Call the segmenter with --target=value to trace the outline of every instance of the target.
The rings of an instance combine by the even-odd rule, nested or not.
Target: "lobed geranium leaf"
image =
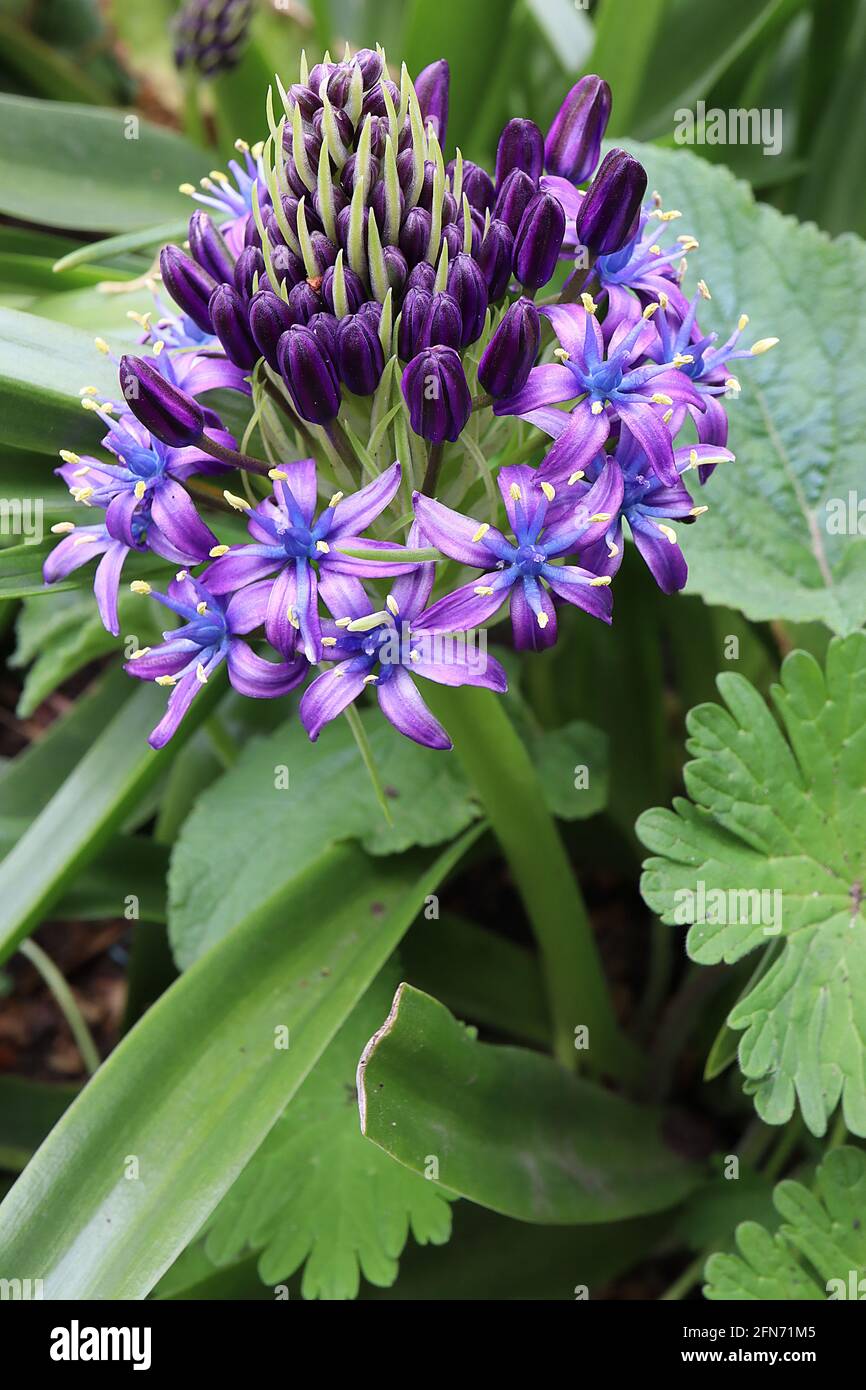
[[[772,692],[784,733],[750,682],[735,674],[720,675],[717,685],[728,708],[707,704],[695,708],[688,718],[690,762],[684,772],[690,800],[676,800],[673,810],[646,811],[636,826],[642,842],[658,856],[645,861],[641,892],[664,922],[690,924],[686,949],[700,964],[730,963],[778,938],[783,945],[770,966],[736,1003],[727,1022],[740,1031],[739,1062],[760,1116],[769,1124],[785,1123],[798,1103],[809,1130],[821,1136],[840,1099],[849,1131],[866,1136],[866,920],[862,904],[866,874],[866,634],[831,641],[825,671],[806,652],[791,653]]]
[[[739,1254],[715,1253],[706,1261],[704,1297],[713,1300],[783,1300],[810,1301],[863,1299],[866,1288],[866,1224],[862,1219],[866,1202],[866,1155],[862,1150],[844,1146],[828,1153],[817,1170],[814,1192],[796,1181],[783,1181],[775,1187],[773,1202],[783,1221],[775,1236],[755,1221],[741,1224],[735,1233]]]
[[[399,1258],[411,1230],[419,1244],[441,1244],[448,1239],[452,1222],[448,1200],[438,1187],[404,1167],[361,1136],[356,1109],[355,1074],[359,1052],[388,1009],[397,976],[389,965],[357,1005],[292,1102],[210,1219],[205,1250],[217,1266],[234,1263],[247,1249],[260,1251],[258,1269],[264,1284],[282,1283],[305,1262],[301,1293],[306,1298],[345,1299],[357,1296],[361,1272],[369,1283],[388,1288],[397,1278]]]
[[[483,1044],[437,1000],[403,983],[396,993],[389,1016],[364,1050],[358,1069],[359,1104],[363,1133],[410,1169],[440,1183],[445,1190],[522,1221],[558,1224],[612,1222],[672,1207],[699,1184],[702,1172],[670,1151],[662,1139],[659,1112],[632,1103],[570,1073],[552,1059],[527,1050]]]
[[[748,185],[686,151],[633,146],[668,208],[683,211],[675,230],[693,234],[700,242],[684,285],[691,293],[702,276],[714,297],[700,309],[701,328],[716,330],[724,342],[744,311],[752,316],[741,343],[746,347],[763,337],[779,337],[779,345],[764,356],[730,365],[742,388],[740,399],[727,402],[734,463],[720,466],[704,489],[695,484],[696,501],[710,508],[694,527],[680,528],[682,543],[689,565],[689,589],[711,603],[737,608],[754,620],[822,621],[836,633],[847,634],[866,621],[866,520],[855,511],[862,486],[862,440],[866,432],[866,395],[860,385],[866,344],[866,327],[859,307],[866,290],[866,244],[851,235],[832,240],[812,224],[800,224],[768,205],[756,203]],[[849,494],[854,493],[853,527],[849,515]],[[661,244],[674,241],[670,231]]]

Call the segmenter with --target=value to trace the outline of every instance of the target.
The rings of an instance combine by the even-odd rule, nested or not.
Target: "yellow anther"
[[[689,234],[678,236],[677,241],[682,247],[685,253],[699,248],[699,241]]]
[[[335,626],[342,628],[347,628],[352,621],[350,616],[335,619]]]
[[[317,540],[315,549],[322,554],[326,554],[330,552],[330,547],[326,541],[322,540]]]
[[[184,182],[179,185],[179,192],[187,196],[193,196],[196,192],[194,185],[188,182]]]
[[[286,615],[290,624],[294,629],[299,630],[300,626],[298,618],[294,606],[290,604],[287,606]]]
[[[250,152],[253,158],[257,160],[261,156],[264,146],[264,141],[257,141],[251,148]]]
[[[210,171],[210,178],[224,184],[230,183],[227,176],[223,171],[214,169]]]
[[[92,534],[82,533],[74,538],[73,543],[75,546],[79,546],[83,544],[92,544],[98,541],[98,537]]]
[[[585,474],[584,470],[579,470],[572,473],[567,480],[567,485],[572,486],[576,483],[584,478]]]
[[[196,606],[196,612],[201,616],[205,615],[207,611],[207,601],[201,600]]]
[[[690,354],[682,354],[677,352],[673,359],[673,366],[680,368],[694,362],[694,356]]]
[[[202,663],[198,662],[196,669],[196,677],[200,684],[206,684],[209,679]]]
[[[580,297],[583,306],[587,313],[593,316],[596,315],[598,307],[591,294],[587,292],[583,292]]]
[[[269,469],[268,476],[273,481],[287,481],[290,475],[283,470],[276,467]]]
[[[669,395],[659,392],[655,392],[650,398],[653,403],[668,406],[673,405],[673,400]]]
[[[521,490],[518,484],[511,482],[509,489],[510,496],[513,500],[518,501],[522,499],[522,495]]]
[[[234,142],[234,148],[242,153],[248,152],[250,148],[248,142],[238,137]]]
[[[189,572],[185,569],[181,569],[176,572],[175,578],[177,582],[181,583],[189,578]]]
[[[652,254],[657,256],[661,254],[661,247],[657,242],[651,245],[649,249]]]
[[[608,539],[607,545],[609,557],[612,558],[616,557],[619,553],[619,547],[612,541]]]
[[[663,413],[662,419],[665,424],[669,423],[673,416],[673,410],[674,409],[670,408]]]
[[[708,301],[711,300],[712,296],[710,291],[706,283],[703,279],[699,279],[697,286],[698,290],[702,298]]]
[[[58,454],[64,462],[68,464],[78,464],[81,457],[69,450],[61,449]]]
[[[155,341],[153,345],[153,352],[155,356],[159,356],[165,348],[165,341],[160,339]]]
[[[556,496],[554,487],[549,482],[542,481],[539,485],[548,502],[552,502]]]
[[[110,353],[110,348],[106,341],[100,337],[96,337],[94,341],[96,347],[102,354],[107,355]]]
[[[737,328],[739,332],[743,332],[750,321],[749,315],[744,313],[739,316]]]
[[[680,210],[661,211],[660,209],[656,214],[661,222],[669,222],[680,218],[682,214]]]
[[[591,403],[591,414],[598,415],[603,412],[604,407],[601,401],[596,400]]]
[[[322,637],[321,642],[323,647],[331,647],[337,645],[337,639],[334,637]]]
[[[675,532],[671,527],[660,522],[656,522],[657,527],[660,531],[671,544],[677,544],[677,537]]]
[[[549,619],[548,615],[542,611],[536,615],[537,617],[538,626],[543,630],[548,625]]]
[[[734,396],[738,396],[741,391],[741,385],[739,381],[736,377],[731,376],[725,380],[725,386],[726,394]]]
[[[566,363],[569,359],[569,354],[567,350],[561,347],[554,350],[553,356],[559,358],[561,362]]]
[[[90,498],[95,492],[93,487],[88,486],[86,487],[78,487],[70,489],[71,495],[76,502],[87,504]]]
[[[364,678],[364,684],[367,685],[374,684],[378,683],[378,676],[371,673]]]
[[[590,524],[607,522],[612,518],[610,513],[599,512],[589,517]]]
[[[341,490],[334,493],[328,504],[329,508],[335,508],[343,498],[344,494]]]
[[[139,502],[144,498],[146,490],[146,484],[142,479],[135,483],[134,491],[134,495]]]
[[[385,601],[387,609],[396,617],[399,613],[399,608],[397,602],[392,595],[388,594]]]
[[[691,469],[698,467],[699,463],[697,452],[694,448],[690,450],[688,467]]]
[[[609,586],[611,583],[611,576],[597,576],[589,581],[589,587],[598,587]]]
[[[651,319],[661,306],[660,302],[654,302],[647,305],[643,311],[643,318],[647,320]]]
[[[474,593],[478,596],[489,596],[495,592],[491,586],[479,585],[474,587]]]
[[[210,549],[208,557],[216,559],[228,553],[230,547],[225,544],[218,544]]]
[[[148,646],[142,648],[138,648],[130,653],[129,660],[137,660],[150,652],[151,648]]]
[[[481,541],[490,528],[489,523],[482,523],[473,535],[472,538],[473,544]]]
[[[86,477],[90,471],[90,466],[86,464],[74,469],[72,477]]]
[[[227,490],[223,490],[223,495],[225,499],[232,508],[238,511],[242,511],[251,510],[251,503],[245,498],[240,497]]]
[[[155,677],[155,682],[161,686],[170,687],[176,685],[177,681],[175,676],[166,674]]]
[[[708,505],[695,506],[690,511],[690,515],[697,517],[708,511]]]
[[[68,534],[76,529],[74,523],[69,521],[54,523],[50,529],[53,534]]]
[[[659,294],[659,304],[662,310],[667,310],[669,303],[669,297],[667,293],[662,290]]]
[[[130,583],[130,592],[137,595],[148,596],[152,591],[151,586],[147,581],[139,580],[135,580]]]
[[[414,662],[418,662],[421,658],[421,654],[418,650],[413,648],[409,653],[410,661]]]
[[[779,340],[777,337],[769,337],[758,340],[754,343],[750,349],[751,355],[760,355],[768,351],[778,344]]]

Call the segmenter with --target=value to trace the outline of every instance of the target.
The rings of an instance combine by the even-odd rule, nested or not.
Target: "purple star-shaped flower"
[[[679,480],[673,487],[662,483],[650,468],[644,454],[631,436],[624,434],[612,459],[621,471],[623,483],[622,498],[603,535],[581,554],[583,562],[597,573],[615,575],[623,561],[623,520],[627,521],[635,545],[662,592],[671,594],[683,588],[687,578],[687,566],[671,521],[693,522],[707,507],[696,506],[680,475],[691,469],[711,468],[721,462],[733,460],[734,455],[726,449],[702,444],[675,449],[674,455]],[[554,525],[569,514],[578,503],[587,504],[597,481],[612,461],[601,452],[582,476],[561,488],[548,514]]]
[[[152,748],[161,748],[173,737],[197,692],[225,660],[231,685],[239,694],[253,698],[273,698],[287,694],[302,681],[309,667],[303,656],[287,662],[272,663],[255,654],[242,638],[263,623],[268,600],[267,585],[253,584],[230,596],[215,596],[203,583],[182,571],[163,594],[138,581],[135,591],[150,595],[184,620],[180,626],[164,632],[165,642],[156,647],[142,649],[125,664],[125,671],[139,679],[152,680],[171,688],[166,714],[148,737]]]
[[[426,609],[434,577],[434,564],[420,564],[411,573],[397,579],[382,610],[376,613],[361,586],[341,575],[336,583],[344,585],[342,606],[333,592],[334,610],[342,613],[336,622],[325,621],[322,625],[326,656],[337,664],[314,680],[301,699],[299,713],[312,741],[317,739],[323,726],[344,711],[369,684],[375,689],[382,713],[402,734],[423,746],[446,751],[453,745],[446,731],[430,712],[412,679],[419,676],[448,686],[476,685],[501,693],[508,687],[502,666],[484,651],[464,650],[457,638],[443,639],[435,618],[436,606]],[[417,526],[410,531],[410,544],[421,544]]]
[[[255,543],[235,547],[214,562],[205,576],[213,593],[224,593],[268,576],[269,599],[264,629],[271,644],[287,657],[295,652],[300,638],[307,659],[314,663],[322,658],[321,628],[317,599],[319,592],[331,611],[344,600],[348,584],[354,584],[356,601],[364,601],[361,576],[396,575],[412,571],[416,562],[386,562],[355,559],[339,553],[335,544],[385,550],[399,547],[362,537],[365,530],[392,500],[400,484],[400,464],[395,463],[372,482],[347,498],[338,492],[317,516],[317,472],[315,459],[305,459],[285,465],[274,482],[273,498],[268,498],[249,514],[249,529]]]
[[[660,479],[672,485],[676,480],[671,433],[657,407],[672,408],[681,403],[703,410],[703,397],[672,361],[639,364],[658,340],[656,330],[646,314],[630,327],[624,325],[616,330],[607,349],[595,313],[577,305],[556,305],[545,309],[561,345],[561,364],[545,364],[534,368],[522,390],[495,403],[496,414],[518,414],[531,420],[538,409],[581,397],[571,412],[569,424],[543,462],[539,476],[552,483],[584,468],[605,444],[611,429],[612,419],[619,418],[623,428],[635,437]]]
[[[540,650],[556,643],[557,627],[555,607],[549,591],[606,622],[611,621],[612,603],[609,575],[600,575],[580,566],[554,564],[553,560],[587,549],[603,536],[620,508],[623,483],[618,465],[612,461],[603,468],[593,487],[569,506],[560,506],[554,517],[549,510],[557,495],[552,485],[538,479],[538,471],[526,466],[503,466],[497,478],[515,540],[510,542],[498,529],[457,513],[436,501],[415,493],[415,515],[425,537],[449,557],[488,572],[438,601],[425,615],[427,626],[447,630],[463,630],[487,622],[508,599],[516,648]]]

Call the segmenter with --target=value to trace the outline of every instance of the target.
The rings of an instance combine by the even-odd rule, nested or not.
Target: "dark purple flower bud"
[[[370,138],[371,152],[374,158],[381,160],[384,155],[386,147],[386,137],[389,133],[390,127],[388,118],[384,116],[374,116],[371,121],[370,130]]]
[[[451,347],[435,346],[422,350],[407,364],[402,377],[401,388],[409,409],[411,426],[415,433],[433,443],[455,442],[471,415],[471,399],[459,354]]]
[[[432,208],[433,190],[433,186],[435,167],[433,163],[429,160],[425,162],[423,181],[419,195],[417,205],[430,212]]]
[[[442,229],[441,240],[446,243],[448,247],[449,259],[453,260],[456,256],[462,252],[464,239],[462,227],[452,223]]]
[[[337,215],[336,224],[338,239],[344,252],[348,250],[348,242],[350,233],[351,217],[351,207],[347,206]],[[362,214],[363,237],[366,245],[369,214],[369,207],[363,207]]]
[[[500,190],[507,175],[514,169],[521,169],[537,184],[544,166],[544,139],[538,127],[531,119],[514,118],[505,125],[498,142],[495,173],[496,188]]]
[[[535,305],[522,297],[508,309],[484,351],[479,364],[478,375],[479,382],[488,393],[495,398],[517,392],[523,387],[536,360],[540,345],[540,318]]]
[[[447,291],[457,302],[461,311],[463,327],[461,346],[467,346],[476,341],[483,329],[488,302],[488,294],[486,282],[476,262],[468,255],[461,252],[449,265],[447,280]]]
[[[371,188],[369,199],[369,207],[372,212],[383,240],[385,239],[385,229],[388,224],[389,200],[388,188],[384,181],[380,181]],[[399,226],[403,210],[403,194],[397,188],[398,207],[395,217],[395,225]]]
[[[493,218],[477,255],[478,264],[487,285],[490,302],[498,300],[506,290],[511,278],[513,259],[514,236],[506,223]]]
[[[410,272],[406,286],[406,293],[412,288],[421,288],[432,294],[435,289],[436,273],[434,267],[425,261],[420,261]]]
[[[190,253],[193,259],[218,282],[231,282],[233,278],[234,259],[221,234],[214,225],[210,216],[202,209],[196,209],[189,220],[189,235]]]
[[[412,288],[407,291],[403,302],[398,329],[398,356],[406,362],[413,357],[421,345],[423,328],[432,297],[429,291],[418,288]]]
[[[323,301],[320,292],[313,287],[308,280],[300,282],[292,288],[288,296],[288,304],[296,324],[306,324],[313,315],[323,309]]]
[[[525,288],[538,289],[549,281],[556,267],[564,236],[566,224],[565,213],[559,200],[551,194],[542,192],[536,195],[524,214],[515,238],[514,253],[514,268],[517,279]]]
[[[325,270],[334,264],[337,258],[337,249],[324,232],[314,231],[310,237],[310,241],[314,257],[318,266],[320,274],[324,274]]]
[[[413,267],[426,256],[431,233],[432,221],[430,211],[417,205],[409,211],[404,218],[399,237],[399,244],[409,266]]]
[[[308,75],[309,85],[314,92],[319,93],[322,82],[326,80],[334,70],[335,66],[333,63],[318,63],[313,66]]]
[[[397,158],[397,167],[398,177],[402,191],[405,197],[414,182],[415,165],[413,149],[409,148],[400,153]]]
[[[441,59],[425,67],[415,79],[414,86],[425,125],[432,124],[440,145],[444,147],[446,141],[449,105],[450,69],[447,60]]]
[[[495,190],[493,182],[488,173],[481,167],[466,160],[463,165],[463,177],[462,192],[466,196],[471,207],[475,208],[483,213],[493,206],[495,199]]]
[[[384,353],[376,330],[363,314],[345,317],[339,322],[337,332],[337,362],[340,378],[353,394],[365,396],[372,395],[378,385],[384,366]]]
[[[442,225],[446,225],[456,222],[459,210],[457,202],[452,193],[446,190],[443,196],[441,217]]]
[[[365,91],[374,86],[380,79],[384,70],[384,59],[377,51],[366,48],[362,48],[353,57],[353,63],[361,69],[363,85]]]
[[[349,313],[354,313],[365,300],[367,291],[362,280],[350,267],[344,266],[344,280]],[[333,267],[329,267],[325,272],[322,281],[321,292],[328,309],[333,313],[337,312],[333,297],[334,271]]]
[[[136,356],[122,356],[119,366],[119,379],[124,398],[133,414],[155,437],[175,448],[186,447],[200,438],[205,426],[205,412],[196,400],[170,383],[150,361]]]
[[[342,146],[344,154],[352,148],[354,136],[354,128],[350,119],[345,111],[335,107],[333,112],[336,134]],[[317,170],[320,151],[323,140],[323,129],[324,111],[315,112],[312,122],[312,128],[317,140],[318,148],[315,152],[315,159],[312,158],[312,151],[310,145],[305,144],[313,171]]]
[[[438,345],[458,348],[462,345],[463,329],[463,319],[460,306],[454,297],[446,292],[437,292],[432,295],[417,343],[417,349]]]
[[[399,300],[408,276],[408,265],[405,257],[397,247],[387,246],[382,249],[388,286],[393,290],[395,300]]]
[[[577,236],[580,243],[596,255],[606,255],[618,250],[632,238],[637,228],[641,205],[647,186],[647,174],[642,165],[622,149],[614,149],[606,155],[585,194],[576,221]]]
[[[357,155],[353,154],[347,160],[340,174],[340,186],[349,199],[352,195],[356,184]],[[378,181],[380,168],[379,161],[371,155],[369,170],[370,187]]]
[[[400,103],[400,91],[394,82],[389,79],[383,79],[366,92],[362,105],[362,119],[369,114],[375,116],[387,116],[387,110],[382,93],[383,87],[387,87],[392,99],[395,109],[399,111]]]
[[[252,214],[247,214],[245,218],[245,226],[243,240],[243,245],[252,245],[261,249],[261,240],[259,232]],[[264,214],[270,203],[269,198],[262,208]]]
[[[295,322],[286,302],[279,295],[270,290],[260,290],[251,299],[248,310],[250,330],[256,345],[268,364],[275,370],[279,370],[277,347],[281,336]]]
[[[524,171],[515,169],[507,175],[498,193],[492,214],[493,218],[504,222],[516,236],[525,211],[536,194],[537,190],[531,178]]]
[[[348,100],[352,76],[352,68],[350,64],[340,63],[335,69],[328,80],[326,91],[329,100],[334,107],[342,108]]]
[[[248,301],[265,277],[265,263],[261,252],[252,247],[247,247],[239,255],[234,271],[233,279],[235,288],[244,299]]]
[[[291,251],[281,239],[272,245],[271,259],[276,277],[281,284],[287,280],[291,287],[306,278],[306,269],[301,258]],[[269,226],[269,240],[271,239]]]
[[[289,95],[292,101],[300,107],[302,116],[305,120],[309,122],[317,110],[321,108],[323,103],[318,93],[308,86],[300,84],[294,84],[290,89]]]
[[[308,326],[296,325],[283,334],[278,346],[279,371],[286,384],[296,410],[303,419],[316,424],[328,424],[336,418],[340,405],[340,387],[336,371],[329,353],[316,334]]]
[[[347,206],[349,201],[339,184],[334,184],[331,189],[330,195],[328,199],[330,212],[336,217],[337,213]],[[322,199],[317,188],[313,193],[313,205],[317,220],[324,226],[324,222],[322,218]]]
[[[259,359],[260,353],[249,329],[248,300],[229,284],[218,285],[211,297],[209,308],[214,330],[230,361],[244,370],[249,371]]]
[[[195,0],[185,0],[173,22],[175,64],[180,69],[193,65],[203,77],[211,77],[221,72],[228,72],[237,65],[247,44],[249,26],[253,11],[252,0]]]
[[[381,318],[382,310],[382,305],[374,300],[369,300],[362,304],[357,312],[357,316],[366,320],[373,329],[378,330]]]
[[[208,310],[209,299],[217,283],[211,275],[174,245],[167,245],[160,253],[160,268],[163,282],[169,294],[182,311],[205,333],[213,332]]]
[[[337,333],[338,321],[333,314],[325,312],[314,314],[307,325],[314,334],[330,358],[332,362],[336,362],[337,354]]]
[[[586,75],[574,85],[562,104],[549,130],[545,144],[545,163],[548,172],[565,178],[576,184],[582,183],[591,175],[598,162],[601,144],[611,112],[611,92],[607,83],[596,75]]]

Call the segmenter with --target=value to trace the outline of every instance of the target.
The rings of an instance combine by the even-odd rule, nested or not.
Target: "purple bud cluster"
[[[241,58],[246,44],[253,7],[252,0],[186,0],[174,21],[175,63],[180,70],[193,66],[202,76],[211,77],[235,67]]]

